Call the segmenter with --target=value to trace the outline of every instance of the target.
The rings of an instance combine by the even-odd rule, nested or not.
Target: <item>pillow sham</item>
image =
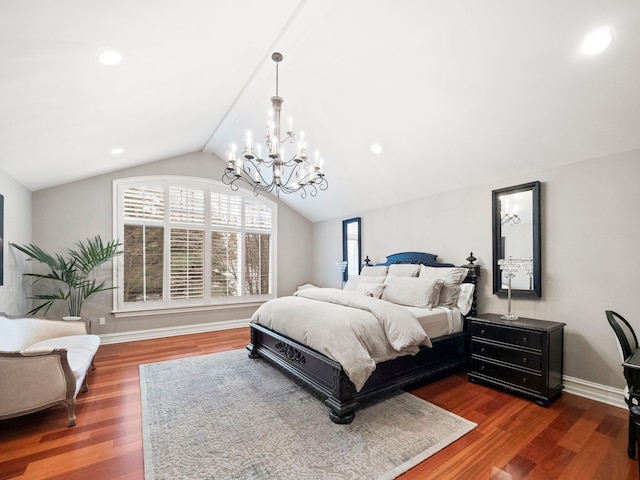
[[[385,280],[386,276],[370,276],[354,275],[350,275],[348,280],[343,289],[347,291],[354,291],[357,285],[361,283],[366,283],[383,284]]]
[[[384,288],[384,284],[372,283],[360,282],[355,286],[355,291],[374,298],[380,298]]]
[[[388,275],[392,275],[402,277],[417,277],[419,273],[421,265],[417,264],[393,264],[389,266]]]
[[[440,292],[438,301],[436,306],[441,306],[449,308],[453,308],[455,306],[459,296],[460,286],[462,286],[450,282],[444,281]]]
[[[433,267],[421,265],[420,267],[419,277],[426,278],[437,278],[456,284],[461,284],[468,274],[468,270],[463,267]]]
[[[346,283],[343,288],[343,290],[348,291],[354,291],[359,282],[360,279],[358,275],[350,275]]]
[[[471,308],[473,301],[473,294],[475,287],[475,285],[471,283],[464,283],[460,285],[460,289],[457,301],[456,306],[460,310],[463,315],[467,315]]]
[[[360,272],[360,276],[386,276],[388,270],[388,266],[364,266]]]
[[[437,303],[443,282],[441,279],[422,279],[415,277],[409,277],[387,276],[382,293],[381,299],[394,303],[407,306],[412,306],[432,309]]]
[[[440,296],[437,305],[449,308],[453,308],[456,304],[459,294],[459,287],[467,275],[467,269],[462,267],[431,267],[422,265],[420,271],[419,278],[438,278],[445,281],[440,292]]]

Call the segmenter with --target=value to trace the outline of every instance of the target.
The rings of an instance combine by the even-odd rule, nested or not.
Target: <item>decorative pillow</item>
[[[444,281],[444,282],[440,291],[439,298],[436,306],[441,306],[449,308],[453,308],[455,306],[459,296],[460,285],[454,284],[453,283]]]
[[[360,276],[359,279],[359,283],[384,283],[386,276]]]
[[[348,291],[355,291],[358,284],[364,283],[383,284],[386,277],[384,276],[368,276],[354,275],[350,275],[348,280],[343,289],[343,290]]]
[[[461,311],[462,315],[467,315],[471,308],[473,301],[473,294],[475,287],[475,285],[471,283],[464,283],[460,285],[460,290],[457,301],[456,305]]]
[[[388,276],[391,275],[403,277],[417,277],[419,273],[421,265],[417,264],[393,264],[389,266]]]
[[[438,278],[458,285],[462,283],[468,274],[468,270],[463,267],[433,267],[421,265],[419,277],[424,278]]]
[[[355,286],[355,291],[374,298],[380,298],[383,291],[385,285],[383,284],[360,282]]]
[[[413,277],[406,277],[388,276],[385,281],[385,286],[381,298],[384,300],[402,305],[411,306],[430,309],[437,304],[443,280],[439,279],[424,279]]]
[[[387,276],[388,266],[364,266],[359,274],[362,276]]]
[[[360,279],[359,275],[350,275],[347,282],[346,283],[343,288],[343,290],[348,291],[354,291],[360,280]]]
[[[466,268],[458,267],[431,267],[422,265],[420,271],[419,278],[437,278],[445,281],[440,292],[440,296],[437,305],[450,308],[455,307],[459,294],[459,286],[464,280],[468,273]]]
[[[311,288],[319,288],[315,285],[310,283],[306,283],[306,284],[299,285],[297,288],[297,292],[298,291]]]

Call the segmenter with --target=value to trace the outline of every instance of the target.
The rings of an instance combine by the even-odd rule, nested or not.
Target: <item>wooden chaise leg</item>
[[[74,427],[76,426],[76,422],[75,407],[76,403],[75,398],[71,398],[73,399],[67,399],[64,403],[67,409],[69,424],[68,422],[68,427]]]

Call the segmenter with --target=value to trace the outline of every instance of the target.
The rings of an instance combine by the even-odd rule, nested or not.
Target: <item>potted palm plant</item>
[[[66,257],[60,254],[51,255],[34,244],[21,245],[11,244],[15,248],[27,255],[27,260],[40,262],[49,270],[45,273],[27,273],[23,274],[34,285],[42,281],[52,281],[55,285],[49,293],[41,293],[35,294],[28,298],[44,301],[27,313],[34,314],[41,312],[46,313],[55,302],[62,301],[66,302],[68,308],[70,319],[80,319],[82,306],[87,298],[95,293],[115,288],[114,286],[108,287],[104,281],[98,283],[95,276],[98,267],[123,252],[119,249],[122,245],[117,239],[104,243],[99,235],[76,243],[76,249],[68,249]]]

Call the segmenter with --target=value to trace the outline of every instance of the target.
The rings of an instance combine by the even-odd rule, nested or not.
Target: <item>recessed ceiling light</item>
[[[370,148],[373,153],[376,154],[380,154],[382,151],[382,147],[378,144],[372,144]]]
[[[582,50],[585,55],[595,55],[600,53],[609,47],[613,39],[613,30],[609,27],[601,27],[588,35],[582,44]]]
[[[121,62],[122,56],[118,52],[112,51],[106,51],[99,55],[98,59],[102,64],[107,65],[115,65]]]
[[[123,153],[124,151],[124,149],[122,148],[113,148],[110,153],[113,155],[119,155]]]

